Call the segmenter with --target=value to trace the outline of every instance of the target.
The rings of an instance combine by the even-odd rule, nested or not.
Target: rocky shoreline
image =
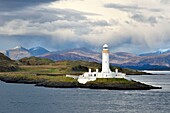
[[[123,84],[119,83],[115,84],[106,84],[108,83],[102,84],[91,83],[81,84],[77,83],[61,82],[54,83],[48,82],[44,82],[36,84],[36,86],[40,86],[54,88],[82,88],[97,89],[101,89],[116,90],[144,90],[157,89],[161,89],[161,87],[157,87],[149,85],[144,84],[139,82],[134,81],[133,80],[134,84]]]
[[[43,79],[36,80],[32,79],[19,78],[7,77],[0,77],[0,80],[5,82],[8,83],[18,83],[31,84],[35,84],[35,86],[39,86],[51,88],[83,88],[96,89],[100,89],[117,90],[144,90],[157,89],[161,89],[161,87],[157,87],[149,85],[148,85],[138,82],[131,80],[133,81],[124,80],[126,79],[120,79],[117,83],[117,80],[115,83],[115,79],[113,82],[111,79],[105,79],[104,81],[100,79],[92,82],[89,82],[85,84],[81,84],[76,81],[66,82],[68,81],[51,81]]]

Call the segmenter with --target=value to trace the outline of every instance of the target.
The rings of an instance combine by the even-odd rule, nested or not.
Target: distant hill
[[[17,46],[17,47],[7,50],[4,50],[2,51],[5,55],[14,60],[18,60],[24,58],[24,57],[37,56],[48,53],[49,51],[46,49],[42,47],[36,47],[29,49],[27,49],[21,46]]]
[[[114,53],[110,53],[110,57],[109,55],[110,59],[110,63],[116,64],[120,64],[124,61],[132,58],[138,57],[138,56],[130,53],[124,52],[118,52]]]
[[[77,49],[64,50],[62,51],[52,52],[39,56],[43,58],[47,58],[55,61],[68,60],[78,60],[93,61],[98,62],[98,61],[97,57],[98,58],[100,54],[99,54],[96,52],[94,52],[86,48],[75,48]],[[98,55],[95,57],[93,56]]]
[[[46,49],[42,47],[35,47],[30,49],[29,48],[29,52],[30,52],[32,56],[37,56],[42,55],[50,52]]]
[[[5,51],[7,52],[2,51],[3,53],[7,53],[5,54],[12,59],[18,60],[23,58],[26,57],[34,56],[42,58],[46,58],[54,61],[71,60],[80,60],[92,62],[96,62],[101,63],[102,57],[102,53],[101,55],[102,50],[99,52],[93,51],[89,49],[84,47],[82,48],[78,48],[66,50],[50,52],[46,49],[42,47],[36,47],[29,49],[27,49],[23,47],[17,47],[12,49]],[[118,66],[135,69],[139,69],[144,70],[142,69],[149,70],[155,70],[153,69],[162,70],[170,70],[170,49],[160,49],[159,51],[143,54],[137,55],[125,52],[118,52],[114,53],[110,52],[110,63],[113,65]]]
[[[144,56],[136,57],[126,60],[122,61],[121,64],[113,64],[115,65],[123,67],[135,69],[148,70],[170,70],[170,53],[166,53],[166,54],[157,55],[149,56]]]
[[[4,54],[0,53],[0,72],[5,72],[14,71],[18,70],[18,66],[17,63],[6,56]]]
[[[8,50],[6,50],[6,55],[10,58],[14,60],[18,60],[25,57],[30,57],[31,55],[27,49],[23,47],[19,46],[16,47]]]
[[[122,52],[118,52],[114,53],[110,53],[110,62],[112,65],[119,66],[125,68],[137,69],[144,70],[142,69],[149,70],[170,70],[170,53],[167,52],[163,54],[158,55],[146,56],[138,56],[130,53]],[[76,48],[78,49],[73,49],[65,51],[55,52],[51,52],[40,56],[40,57],[45,58],[47,58],[55,61],[68,60],[81,60],[85,61],[96,62],[101,63],[102,55],[100,52],[94,52],[85,48]]]
[[[27,65],[48,65],[52,63],[53,63],[55,62],[49,59],[43,58],[34,57],[33,55],[33,57],[25,58],[23,58],[19,60],[22,64]]]
[[[170,48],[166,49],[160,49],[157,51],[145,53],[138,55],[141,56],[150,56],[159,55],[163,54],[170,53]]]
[[[48,53],[40,56],[40,57],[45,58],[47,58],[55,61],[68,60],[81,60],[95,62],[101,62],[102,54],[98,52],[95,52],[86,48],[75,48],[77,49],[66,50],[68,51],[52,52]],[[118,63],[122,61],[123,60],[130,59],[128,58],[136,57],[136,55],[130,53],[122,52],[118,52],[116,53],[110,53],[110,62],[113,63]]]

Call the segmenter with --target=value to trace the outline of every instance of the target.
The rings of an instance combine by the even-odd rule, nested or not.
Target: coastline
[[[85,84],[81,84],[77,82],[78,81],[72,78],[68,78],[64,76],[37,76],[33,75],[29,76],[22,75],[18,76],[8,75],[4,75],[0,74],[0,80],[5,82],[8,83],[16,83],[31,84],[35,84],[35,86],[38,86],[52,88],[83,88],[96,89],[100,89],[117,90],[144,90],[157,89],[161,89],[161,87],[157,87],[153,86],[138,82],[134,81],[135,80],[129,81],[125,79],[117,79],[119,78],[113,79],[97,79],[96,81],[92,81]]]
[[[134,84],[123,84],[119,83],[115,84],[106,84],[108,83],[103,84],[99,84],[94,82],[92,83],[81,84],[77,83],[60,82],[54,83],[47,83],[49,82],[39,83],[34,86],[40,86],[52,88],[83,88],[96,89],[100,89],[115,90],[144,90],[157,89],[161,89],[161,87],[156,87],[149,85],[143,84],[139,82],[134,81],[133,80]]]

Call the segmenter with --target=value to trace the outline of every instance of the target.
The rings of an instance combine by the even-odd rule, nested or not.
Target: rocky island
[[[0,80],[9,83],[18,83],[31,84],[35,84],[35,86],[41,86],[55,88],[84,88],[97,89],[101,89],[118,90],[142,90],[157,89],[161,89],[161,87],[153,87],[155,86],[148,85],[138,82],[131,80],[133,81],[129,81],[125,79],[121,78],[115,78],[117,79],[111,78],[99,79],[99,77],[96,81],[92,81],[85,84],[81,84],[77,82],[77,80],[63,76],[50,76],[38,75],[40,76],[35,75],[17,74],[2,74],[1,72],[0,76]]]
[[[111,79],[107,78],[101,79],[99,78],[95,81],[91,81],[86,84],[82,84],[78,83],[76,79],[66,77],[65,74],[70,74],[79,75],[83,73],[84,72],[88,71],[88,67],[95,71],[95,68],[101,69],[101,64],[95,62],[79,61],[60,61],[56,62],[45,59],[32,57],[28,58],[25,58],[18,61],[12,61],[4,55],[0,54],[1,59],[0,61],[1,67],[6,67],[5,62],[12,65],[8,68],[0,72],[0,80],[9,83],[18,83],[31,84],[35,84],[35,86],[40,86],[56,88],[81,88],[100,89],[121,90],[144,90],[155,89],[159,89],[162,87],[156,87],[148,85],[134,81],[129,81],[125,79],[121,78]],[[130,75],[130,74],[134,75],[135,74],[137,75],[142,74],[146,74],[148,73],[139,72],[135,70],[125,69],[123,69],[118,67],[110,66],[111,70],[113,70],[117,68],[122,72],[124,72]]]

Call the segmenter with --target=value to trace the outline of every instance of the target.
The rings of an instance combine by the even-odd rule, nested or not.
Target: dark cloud
[[[170,2],[170,0],[161,0],[160,2],[163,4],[169,4]]]
[[[164,10],[156,8],[154,9],[150,9],[150,11],[155,12],[160,12]]]
[[[16,47],[17,46],[22,46],[26,48],[30,48],[38,46],[41,46],[46,48],[50,50],[61,50],[73,48],[86,47],[88,44],[88,47],[93,47],[90,44],[81,40],[63,40],[62,37],[57,37],[56,35],[55,39],[53,36],[53,38],[49,36],[45,35],[22,35],[8,36],[4,36],[0,35],[1,43],[0,41],[1,47],[0,45],[0,50],[5,50]]]
[[[2,47],[6,49],[12,48],[16,46],[21,46],[30,48],[28,47],[32,47],[32,45],[36,45],[36,46],[40,45],[44,45],[48,43],[45,43],[50,41],[48,40],[51,38],[46,38],[50,36],[41,35],[37,36],[39,35],[32,36],[34,35],[17,35],[9,36],[5,35],[4,37],[4,35],[0,35],[1,43],[0,42],[1,46]]]
[[[65,9],[54,9],[56,10],[52,9],[24,9],[21,11],[10,12],[6,14],[7,13],[1,13],[0,15],[1,19],[0,17],[0,23],[5,23],[5,21],[10,21],[16,19],[27,20],[34,23],[36,22],[40,23],[49,22],[60,20],[77,21],[86,20],[86,16],[84,15],[89,15],[91,14],[80,12],[75,10]]]
[[[152,12],[161,12],[162,10],[163,9],[155,8],[148,8],[150,9],[143,7],[141,7],[137,5],[125,5],[113,3],[108,3],[110,4],[105,4],[104,7],[108,8],[112,8],[117,9],[121,11],[126,11],[126,12],[130,11],[133,12],[137,12],[139,10],[148,10]]]
[[[97,26],[110,26],[110,22],[109,24],[108,22],[104,20],[101,20],[97,21],[91,22],[92,25]]]
[[[145,9],[136,5],[125,5],[112,3],[109,4],[108,4],[103,5],[107,8],[112,8],[117,9],[123,11],[127,11],[139,9]]]
[[[20,10],[24,8],[24,7],[28,7],[35,6],[41,4],[48,3],[56,1],[59,1],[57,0],[0,0],[0,11],[11,11]]]
[[[156,24],[157,22],[157,21],[156,17],[152,16],[148,17],[148,18],[140,14],[136,14],[131,17],[131,18],[138,22],[149,23],[152,25]]]
[[[25,23],[25,22],[29,24],[29,26],[25,26],[28,28],[22,28],[27,30],[28,31],[32,29],[39,29],[38,33],[40,33],[41,30],[47,30],[47,32],[55,32],[56,30],[67,29],[73,30],[75,33],[76,34],[80,35],[87,34],[91,31],[92,31],[91,27],[100,26],[108,26],[109,24],[109,23],[103,20],[96,21],[92,22],[89,20],[88,20],[86,16],[89,16],[98,15],[98,14],[83,12],[71,9],[64,9],[54,8],[56,9],[48,8],[39,8],[36,7],[32,8],[27,8],[20,11],[11,12],[5,13],[1,13],[0,16],[0,25],[3,26],[8,26],[7,23],[8,25],[11,21],[14,22],[13,25],[11,26],[16,26],[14,23],[18,22],[19,20],[21,25]],[[8,28],[11,29],[12,27]]]

